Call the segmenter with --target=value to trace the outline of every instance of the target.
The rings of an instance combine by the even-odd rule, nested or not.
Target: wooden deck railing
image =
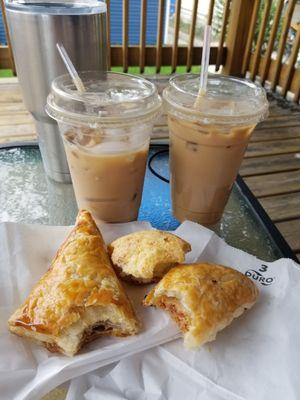
[[[218,43],[212,46],[210,58],[210,65],[214,65],[217,72],[220,68],[222,73],[240,76],[246,76],[253,80],[257,79],[272,90],[280,89],[283,96],[292,93],[295,102],[299,102],[300,92],[300,68],[295,68],[300,46],[300,24],[296,26],[297,34],[292,46],[288,60],[284,62],[285,49],[292,17],[297,0],[224,0],[224,8]],[[156,45],[152,46],[146,45],[147,12],[147,0],[141,0],[140,35],[140,44],[134,46],[129,44],[129,16],[130,0],[122,0],[123,19],[122,36],[122,46],[110,45],[110,0],[106,0],[108,12],[107,39],[110,50],[108,62],[109,66],[121,66],[126,73],[130,66],[138,66],[140,73],[144,72],[146,66],[154,66],[157,74],[161,71],[161,66],[171,66],[171,72],[176,72],[177,66],[186,66],[186,71],[190,71],[192,66],[200,64],[202,50],[201,46],[194,46],[197,18],[198,0],[194,0],[191,16],[191,22],[186,45],[179,45],[181,7],[181,0],[177,0],[175,9],[173,43],[167,45],[163,44],[163,29],[167,0],[158,0],[157,33]],[[0,68],[14,68],[12,55],[9,45],[0,47]],[[207,21],[210,25],[214,19],[215,0],[210,0]],[[275,11],[272,22],[270,20],[271,8],[275,6]],[[258,26],[259,14],[262,5],[263,10],[260,20],[260,26]],[[274,52],[279,31],[280,35],[276,52]],[[270,33],[266,39],[266,34],[268,26]],[[3,12],[5,18],[5,12],[2,0],[1,1]]]
[[[2,14],[5,28],[7,42],[8,46],[1,46],[0,44],[0,68],[8,68],[12,69],[14,74],[16,73],[15,65],[11,45],[6,16],[5,6],[4,4],[4,0],[0,0]]]

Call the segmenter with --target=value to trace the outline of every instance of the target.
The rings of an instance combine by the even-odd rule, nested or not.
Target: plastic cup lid
[[[208,79],[207,91],[205,95],[199,99],[198,97],[199,85],[199,75],[193,74],[182,74],[174,77],[170,79],[169,86],[164,90],[163,95],[169,113],[191,120],[196,120],[208,124],[255,124],[267,117],[269,105],[266,96],[265,90],[259,85],[245,79],[240,79],[235,77],[209,74]]]
[[[57,121],[76,125],[93,126],[109,124],[129,124],[140,119],[151,119],[158,113],[161,106],[161,100],[157,92],[155,85],[143,78],[127,74],[109,72],[105,73],[95,72],[83,72],[79,74],[86,89],[85,93],[79,93],[76,89],[72,80],[69,75],[64,75],[57,78],[52,82],[51,91],[47,99],[46,112]]]

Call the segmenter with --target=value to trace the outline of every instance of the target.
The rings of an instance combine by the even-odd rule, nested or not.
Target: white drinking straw
[[[75,85],[78,91],[81,93],[85,92],[86,90],[83,83],[76,70],[64,47],[61,43],[57,43],[56,46],[63,61]]]
[[[198,96],[202,96],[205,95],[207,86],[208,71],[210,54],[211,36],[211,26],[206,24],[204,32],[204,37],[202,55],[201,69],[200,76],[200,84],[199,89]]]

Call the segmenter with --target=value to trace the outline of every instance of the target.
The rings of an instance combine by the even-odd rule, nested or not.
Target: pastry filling
[[[79,344],[78,349],[84,344],[92,341],[102,335],[110,334],[113,329],[114,328],[107,323],[101,322],[103,323],[98,323],[86,329],[83,333],[81,340]],[[45,343],[45,347],[51,352],[63,352],[63,349],[56,343]]]
[[[170,297],[163,295],[162,294],[157,301],[157,306],[165,310],[169,313],[171,317],[176,323],[182,332],[187,332],[190,326],[190,321],[189,317],[185,311],[183,309],[179,301],[176,297]]]
[[[98,323],[93,326],[86,329],[83,334],[81,341],[81,343],[86,343],[91,341],[97,338],[98,336],[108,334],[113,330],[113,327],[106,323]]]
[[[45,346],[49,351],[54,353],[59,352],[63,351],[62,350],[56,343],[47,343],[46,341]]]

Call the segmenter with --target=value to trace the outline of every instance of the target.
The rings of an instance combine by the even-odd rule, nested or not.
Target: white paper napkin
[[[166,373],[172,374],[170,363],[178,372],[178,378],[161,391],[160,397],[152,397],[151,393],[146,392],[144,399],[183,399],[176,396],[185,381],[192,379],[191,387],[201,382],[195,393],[215,393],[216,399],[294,399],[300,399],[298,374],[300,363],[300,312],[300,276],[298,268],[291,260],[280,260],[274,263],[265,263],[252,256],[228,246],[211,231],[191,222],[184,222],[175,233],[192,243],[193,251],[188,254],[187,262],[202,260],[233,266],[255,279],[261,292],[258,304],[218,335],[217,340],[197,352],[185,351],[180,340],[164,345],[163,351],[169,353],[170,357],[159,353],[154,355],[157,374],[147,373],[147,378],[157,389],[161,362]],[[8,317],[28,294],[32,286],[45,271],[57,249],[69,231],[70,227],[50,227],[5,223],[0,225],[1,254],[0,261],[0,399],[38,399],[49,390],[67,380],[81,375],[174,338],[178,331],[166,314],[158,310],[141,308],[140,302],[147,288],[131,288],[129,294],[146,328],[139,336],[127,338],[102,338],[90,344],[78,355],[72,358],[50,354],[47,350],[9,333],[6,326]],[[106,241],[136,230],[152,228],[146,223],[131,223],[118,225],[105,225],[101,227]],[[123,382],[131,383],[130,363],[137,359],[142,370],[147,371],[147,356],[144,367],[142,355],[127,359],[125,368],[120,365]],[[126,397],[121,384],[117,398],[140,399],[139,395]],[[144,390],[145,376],[140,376],[137,380]]]
[[[122,358],[173,339],[178,336],[178,329],[165,313],[148,308],[144,308],[141,304],[143,299],[150,287],[140,287],[126,286],[126,290],[143,325],[143,331],[138,335],[126,338],[120,338],[104,337],[89,344],[77,355],[73,357],[60,356],[56,354],[52,354],[42,347],[11,334],[7,328],[7,320],[12,313],[28,295],[32,287],[47,269],[59,246],[64,240],[71,228],[67,227],[56,227],[7,223],[2,223],[0,227],[0,241],[1,245],[0,260],[0,399],[7,400],[16,399],[39,399],[53,388],[72,378],[95,369],[95,362],[98,366],[106,366]],[[142,229],[152,229],[148,223],[134,222],[129,224],[111,225],[105,225],[101,226],[105,241],[109,242],[119,236]]]
[[[69,388],[66,400],[97,400],[101,399],[110,400],[190,400],[198,399],[205,400],[241,400],[241,398],[211,382],[195,370],[167,351],[161,346],[155,348],[121,360],[111,373],[105,376],[103,370],[97,370],[83,376],[73,379]]]
[[[260,296],[257,304],[217,335],[217,339],[213,342],[205,345],[197,351],[184,350],[181,338],[123,360],[106,376],[101,378],[97,370],[73,380],[68,393],[67,400],[77,400],[81,399],[92,400],[103,398],[107,400],[183,400],[300,400],[300,267],[290,259],[282,259],[272,263],[264,262],[248,254],[229,246],[209,230],[189,222],[185,222],[175,232],[192,243],[193,251],[189,258],[194,261],[201,260],[232,266],[254,279],[260,291]]]

